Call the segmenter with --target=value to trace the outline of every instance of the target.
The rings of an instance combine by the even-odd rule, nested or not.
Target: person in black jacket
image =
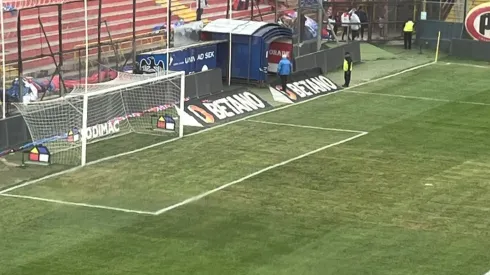
[[[368,18],[367,13],[364,11],[362,6],[360,6],[356,12],[360,20],[361,24],[360,30],[360,34],[361,40],[364,40],[364,33],[366,26],[367,28]]]

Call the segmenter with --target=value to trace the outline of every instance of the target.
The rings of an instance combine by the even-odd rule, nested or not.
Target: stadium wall
[[[485,42],[467,39],[452,39],[450,49],[450,55],[453,56],[466,59],[482,61],[486,61],[490,62],[490,42]]]
[[[360,46],[360,42],[356,41],[351,43],[323,50],[309,54],[300,56],[295,59],[295,71],[300,71],[315,68],[321,68],[324,73],[329,72],[337,69],[341,67],[343,63],[344,57],[345,52],[349,52],[351,55],[354,62],[356,63],[361,61]]]
[[[185,97],[190,99],[199,98],[213,94],[219,93],[223,91],[222,74],[221,67],[216,69],[210,70],[188,75],[186,76],[185,81]]]
[[[482,61],[490,61],[490,43],[474,40],[469,37],[466,31],[463,23],[457,23],[426,20],[428,21],[419,21],[417,24],[417,30],[416,37],[418,45],[426,49],[435,49],[437,45],[438,32],[441,32],[440,50],[445,52],[452,56],[468,59]]]
[[[464,23],[456,23],[439,21],[427,20],[418,20],[416,27],[416,41],[418,45],[424,48],[435,49],[437,45],[437,39],[439,30],[441,33],[440,50],[447,52],[450,52],[451,42],[452,39],[458,39],[465,38],[466,33],[464,29]]]

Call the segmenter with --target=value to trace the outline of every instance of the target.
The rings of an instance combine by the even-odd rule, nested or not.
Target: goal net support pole
[[[2,118],[5,119],[6,117],[6,106],[7,102],[6,99],[6,65],[5,44],[4,16],[3,5],[3,0],[0,0],[1,10],[0,18],[1,32],[1,47],[2,55],[1,53],[2,63],[2,114]]]
[[[183,112],[185,112],[184,108],[185,98],[185,71],[183,71],[179,73],[181,73],[180,82],[180,90],[181,88],[179,103],[179,110]],[[179,137],[182,138],[184,134],[184,124],[182,120],[182,118],[179,122]]]

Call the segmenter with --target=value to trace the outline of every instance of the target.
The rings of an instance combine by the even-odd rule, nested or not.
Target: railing
[[[116,51],[118,55],[124,55],[124,50],[132,49],[132,36],[127,36],[125,37],[111,40],[109,39],[105,40],[101,40],[101,52],[114,52],[114,47],[116,47]],[[159,34],[154,34],[150,32],[150,33],[144,35],[140,35],[136,37],[136,45],[152,44],[156,42],[163,41],[162,47],[165,47],[166,42],[165,35]],[[85,43],[74,46],[74,48],[76,51],[74,55],[74,59],[77,59],[85,54]],[[97,42],[92,42],[88,44],[90,49],[95,49],[100,44]],[[92,53],[91,54],[89,50],[89,56],[94,56],[98,52]]]
[[[448,22],[463,23],[464,21],[464,9],[465,11],[464,3],[458,3],[454,0],[446,0],[444,1],[428,1],[423,3],[422,9],[427,12],[427,20],[450,21]]]

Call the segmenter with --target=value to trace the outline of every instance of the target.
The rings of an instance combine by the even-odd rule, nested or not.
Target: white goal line
[[[145,211],[115,207],[100,205],[85,203],[72,202],[60,200],[44,198],[40,197],[23,195],[9,194],[0,194],[0,196],[17,198],[33,200],[47,202],[51,203],[67,205],[83,207],[94,208],[108,210],[130,213],[149,215],[155,215],[155,212]]]

